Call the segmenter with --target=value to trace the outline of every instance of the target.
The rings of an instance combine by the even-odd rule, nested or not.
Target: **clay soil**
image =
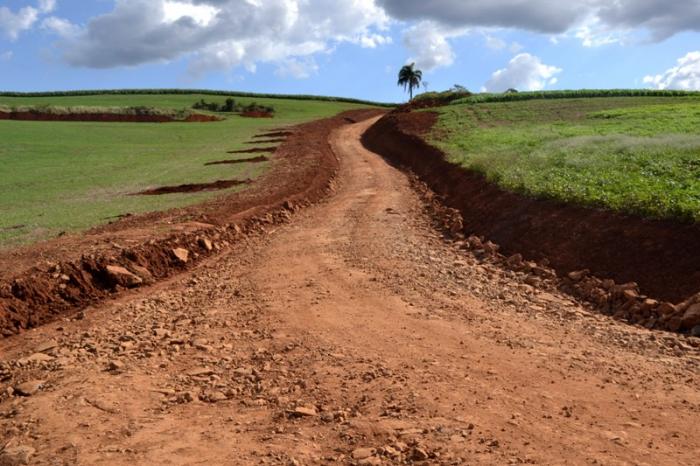
[[[96,122],[118,122],[141,123],[191,122],[211,122],[220,121],[219,117],[200,114],[192,114],[185,119],[179,120],[163,115],[133,115],[110,113],[90,113],[68,114],[57,114],[34,112],[0,112],[0,120],[44,121],[73,121]]]
[[[547,262],[563,276],[573,271],[588,269],[603,279],[612,279],[619,283],[637,282],[643,293],[658,299],[678,303],[700,292],[700,226],[670,221],[653,220],[619,214],[607,210],[584,208],[547,200],[535,199],[505,191],[484,179],[481,175],[448,162],[442,152],[426,143],[423,138],[436,121],[437,115],[431,112],[394,112],[384,118],[364,136],[364,143],[396,165],[409,168],[440,195],[448,206],[459,210],[464,220],[465,233],[483,236],[500,245],[505,255],[520,253],[527,259]]]
[[[35,245],[0,252],[0,335],[10,335],[45,323],[90,304],[112,297],[122,291],[122,286],[105,272],[108,265],[123,267],[138,275],[144,285],[162,279],[193,266],[201,259],[216,253],[248,231],[263,229],[285,219],[297,208],[317,201],[325,196],[339,163],[329,146],[328,137],[333,129],[346,124],[346,114],[361,119],[378,114],[376,110],[358,110],[327,119],[299,126],[299,133],[277,149],[270,168],[249,187],[232,195],[224,195],[203,205],[137,216],[125,216],[117,221],[80,234],[68,235]],[[186,248],[190,254],[185,264],[173,254],[173,249]],[[211,238],[212,248],[207,248],[204,238]]]
[[[186,184],[175,186],[168,186],[151,189],[138,193],[138,195],[163,195],[177,193],[189,193],[221,190],[245,184],[251,184],[253,180],[220,180],[210,183],[190,184]]]
[[[321,201],[245,231],[220,252],[199,260],[196,266],[147,288],[138,289],[36,329],[0,341],[0,443],[3,462],[26,458],[33,464],[130,465],[139,464],[636,464],[663,465],[696,464],[700,443],[696,425],[700,411],[699,352],[697,339],[621,324],[588,309],[557,290],[528,285],[509,270],[474,255],[436,229],[441,217],[424,202],[431,195],[361,144],[360,137],[375,122],[353,114],[360,123],[346,126],[335,120],[306,127],[302,137],[285,142],[289,154],[328,150],[333,181]],[[308,146],[313,135],[324,133],[328,145]]]

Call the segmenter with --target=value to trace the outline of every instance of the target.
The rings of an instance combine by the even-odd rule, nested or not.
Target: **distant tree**
[[[422,84],[423,87],[425,92],[428,92],[429,88],[429,82],[425,81],[423,81]]]
[[[510,88],[506,90],[505,93],[508,94],[518,93],[519,91],[517,89],[513,88]]]
[[[464,93],[468,92],[467,88],[459,84],[454,84],[452,88],[450,90],[451,92]]]
[[[413,97],[413,90],[419,88],[422,80],[422,71],[415,69],[415,63],[411,63],[410,65],[404,65],[399,72],[397,86],[403,86],[405,91],[408,90],[410,94],[410,101]]]

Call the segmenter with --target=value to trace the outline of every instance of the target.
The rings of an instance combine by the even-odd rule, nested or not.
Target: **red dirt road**
[[[431,226],[431,221],[407,177],[361,146],[359,139],[372,120],[336,130],[330,143],[342,162],[335,193],[327,201],[297,214],[290,223],[199,265],[193,272],[87,311],[76,317],[0,341],[0,377],[36,383],[0,385],[0,447],[7,464],[30,454],[30,464],[426,464],[697,464],[700,445],[697,420],[700,413],[699,352],[692,339],[623,325],[580,307],[566,296],[521,284],[512,273],[481,262],[443,239]]]

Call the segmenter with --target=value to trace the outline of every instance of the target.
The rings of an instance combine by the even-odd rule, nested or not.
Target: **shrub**
[[[254,102],[248,105],[238,104],[233,98],[229,98],[222,104],[211,102],[212,103],[207,102],[203,99],[193,105],[193,109],[205,110],[213,112],[223,112],[236,113],[256,112],[272,114],[276,110],[271,106],[258,105],[258,104]]]

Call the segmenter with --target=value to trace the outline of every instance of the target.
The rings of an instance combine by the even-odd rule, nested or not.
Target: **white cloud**
[[[437,68],[449,66],[453,64],[455,59],[455,53],[447,39],[461,36],[467,33],[467,29],[458,29],[446,27],[431,21],[422,21],[410,27],[404,31],[403,38],[403,43],[412,55],[407,61],[409,63],[416,63],[417,68],[426,71],[430,71]]]
[[[644,77],[643,82],[658,89],[700,90],[700,51],[694,51],[677,60],[677,66],[673,67],[658,75],[652,75]]]
[[[21,8],[15,12],[5,6],[0,7],[0,36],[4,36],[11,41],[15,41],[19,38],[20,34],[31,29],[37,22],[43,14],[47,14],[53,11],[56,7],[56,0],[38,0],[37,8],[30,6],[26,6]]]
[[[201,4],[197,5],[180,1],[166,1],[163,2],[164,22],[171,23],[186,17],[192,18],[198,25],[205,26],[211,22],[219,12],[219,9],[211,5]]]
[[[296,79],[306,79],[317,73],[319,68],[313,58],[308,57],[302,60],[293,58],[285,60],[280,64],[275,72],[276,76],[284,78],[289,77]]]
[[[371,0],[337,0],[331,3],[326,0],[117,0],[113,11],[90,20],[85,28],[72,38],[61,43],[64,60],[75,66],[95,68],[107,68],[169,61],[184,57],[189,58],[189,76],[195,79],[208,72],[241,66],[253,72],[259,62],[277,63],[288,76],[303,75],[298,64],[310,63],[305,58],[317,53],[332,50],[337,43],[347,42],[370,48],[390,43],[391,39],[385,32],[391,19]]]
[[[626,28],[616,29],[604,23],[598,18],[593,16],[589,16],[572,32],[573,36],[579,39],[584,47],[597,47],[619,43],[624,44],[627,37],[632,31]]]
[[[39,0],[38,5],[39,11],[46,14],[50,13],[54,11],[56,7],[56,0]]]
[[[16,13],[4,6],[0,8],[0,33],[1,33],[10,40],[13,41],[17,39],[21,33],[31,28],[35,23],[39,16],[39,11],[31,6],[21,8]]]
[[[484,85],[483,90],[486,92],[503,92],[510,88],[521,90],[542,90],[548,85],[554,85],[557,81],[556,75],[562,72],[562,69],[555,66],[545,65],[540,58],[527,53],[521,53],[510,60],[506,68],[501,69],[494,72],[488,82]]]
[[[0,61],[8,61],[12,59],[14,55],[15,54],[11,51],[7,51],[0,53]]]
[[[497,51],[508,49],[512,54],[516,54],[525,48],[519,43],[515,41],[509,44],[504,40],[496,36],[492,35],[488,33],[484,33],[484,38],[487,48]]]
[[[386,36],[379,34],[369,34],[359,37],[359,44],[364,48],[375,48],[379,46],[384,45],[391,44],[393,41],[390,36]]]
[[[488,48],[494,50],[503,50],[508,46],[507,42],[502,39],[498,37],[486,34],[484,36],[485,43]]]
[[[46,18],[42,21],[41,28],[64,38],[69,38],[77,36],[81,31],[80,27],[65,19],[53,16],[51,16]]]

